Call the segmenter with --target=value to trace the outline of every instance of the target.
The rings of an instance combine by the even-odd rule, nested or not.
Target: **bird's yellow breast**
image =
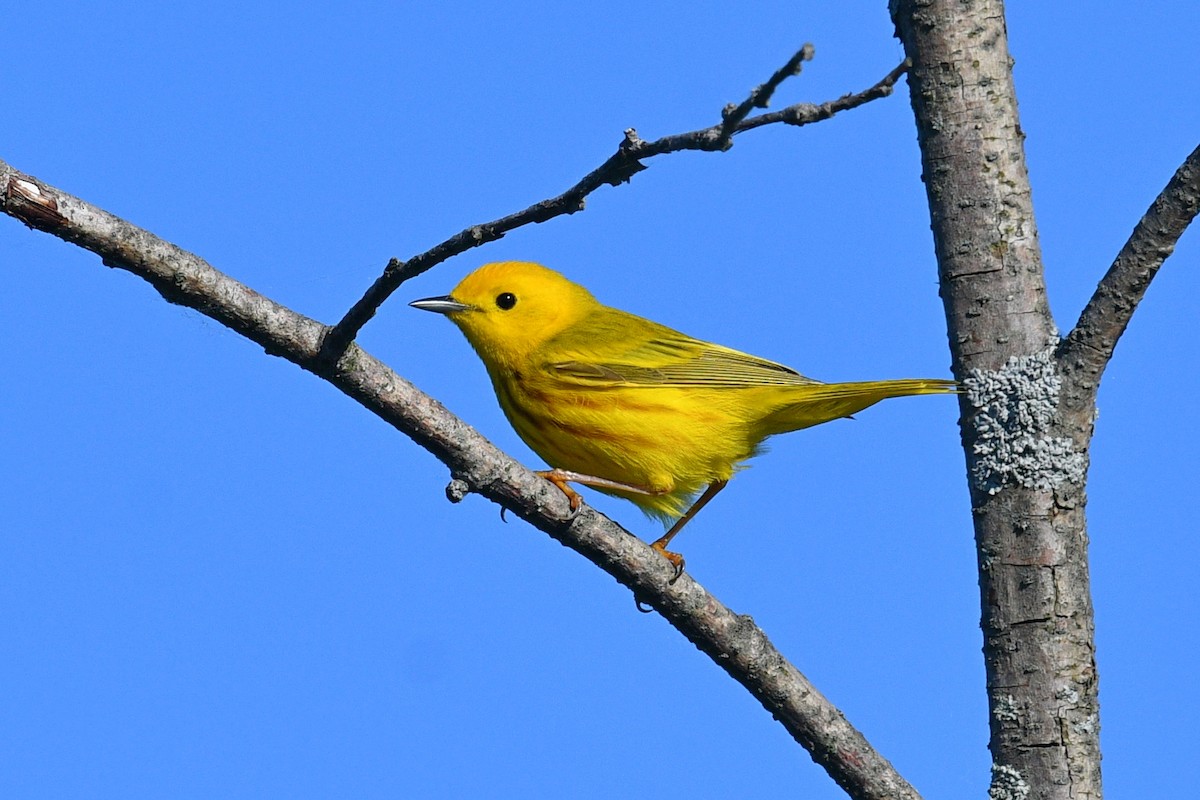
[[[754,454],[755,447],[734,390],[683,390],[673,387],[578,387],[539,370],[528,372],[493,372],[491,377],[501,407],[522,440],[551,466],[644,488],[654,494],[642,495],[613,490],[609,492],[634,502],[649,514],[667,519],[679,516],[699,489],[717,480],[728,480],[738,464]]]

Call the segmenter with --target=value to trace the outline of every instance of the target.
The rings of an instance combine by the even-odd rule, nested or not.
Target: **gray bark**
[[[968,387],[962,398],[962,436],[969,468],[978,560],[993,765],[993,794],[1001,797],[1094,798],[1101,796],[1098,705],[1084,507],[1088,438],[1066,432],[1060,407],[1061,372],[1056,354],[1059,339],[1050,315],[1007,44],[1003,4],[997,0],[903,0],[893,4],[893,17],[911,63],[909,78],[955,373]]]

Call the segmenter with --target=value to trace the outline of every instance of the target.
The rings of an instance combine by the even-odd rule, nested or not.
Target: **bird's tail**
[[[787,387],[787,395],[782,405],[763,421],[770,435],[797,430],[851,415],[887,398],[912,395],[955,393],[960,390],[956,381],[940,379],[902,379],[895,380],[842,383],[817,383]]]

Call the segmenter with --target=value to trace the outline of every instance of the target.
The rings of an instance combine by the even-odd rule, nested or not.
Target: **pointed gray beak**
[[[420,299],[410,302],[410,306],[418,309],[447,315],[469,310],[472,306],[456,301],[450,295]]]

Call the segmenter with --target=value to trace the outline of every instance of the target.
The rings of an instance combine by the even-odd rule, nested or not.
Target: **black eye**
[[[496,306],[502,310],[510,310],[516,305],[517,299],[513,293],[509,292],[505,292],[498,295],[495,300]]]

